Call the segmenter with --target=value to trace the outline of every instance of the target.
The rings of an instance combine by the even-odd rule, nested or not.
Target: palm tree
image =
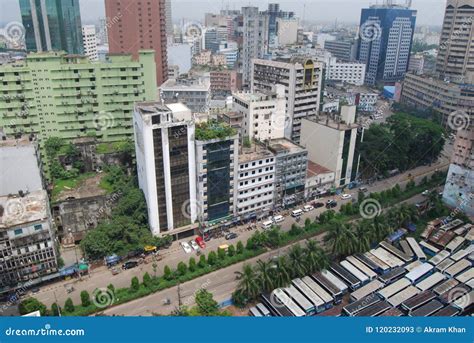
[[[308,240],[306,246],[304,250],[306,261],[306,267],[308,272],[313,273],[322,269],[328,266],[329,260],[326,254],[321,247],[320,248],[315,240]]]
[[[291,275],[290,268],[288,260],[286,256],[282,256],[277,258],[274,262],[274,264],[272,270],[272,276],[274,281],[275,287],[282,287],[286,286],[290,283],[291,279]]]
[[[259,260],[257,261],[256,272],[257,276],[260,287],[260,289],[266,292],[271,292],[274,288],[274,281],[272,277],[272,270],[273,266],[271,262],[266,262]]]
[[[299,244],[297,244],[290,248],[288,255],[290,268],[292,277],[302,277],[307,274],[305,273],[307,272],[305,255],[303,250]]]
[[[236,278],[239,282],[238,281],[237,289],[248,299],[246,300],[254,299],[257,297],[260,291],[259,286],[257,275],[251,265],[245,264],[243,267],[242,272],[236,272]]]
[[[370,232],[368,226],[363,222],[356,224],[354,235],[356,240],[356,251],[358,252],[362,252],[366,251],[370,249],[371,241]]]
[[[328,233],[325,238],[326,242],[328,242],[331,248],[332,256],[345,256],[350,254],[354,251],[356,240],[354,235],[349,225],[344,225],[340,223],[337,223],[329,229]]]

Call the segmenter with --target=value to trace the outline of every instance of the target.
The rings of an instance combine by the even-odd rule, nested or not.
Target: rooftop
[[[46,191],[42,190],[38,190],[27,194],[22,197],[18,195],[12,196],[4,196],[0,197],[0,207],[3,208],[0,212],[0,229],[3,229],[13,227],[27,223],[30,223],[43,220],[48,218],[48,199]]]
[[[195,130],[195,136],[196,140],[205,141],[217,139],[224,139],[236,135],[238,132],[227,124],[222,122],[218,122],[214,120],[203,122],[197,124]]]
[[[2,176],[0,179],[0,196],[12,194],[18,194],[19,191],[30,192],[41,190],[43,189],[42,179],[37,157],[37,150],[35,144],[29,141],[27,137],[16,140],[10,140],[0,141],[0,161]]]
[[[172,91],[179,90],[191,90],[209,91],[210,87],[210,83],[201,81],[197,79],[193,78],[185,79],[182,78],[178,79],[169,79],[160,86],[160,90],[167,91],[171,89]]]
[[[313,177],[318,175],[327,173],[331,173],[332,171],[312,161],[308,160],[307,175],[308,178]]]
[[[263,91],[259,92],[235,92],[231,95],[236,98],[237,98],[242,101],[248,102],[267,101],[272,99],[276,97],[276,92],[270,91]]]
[[[274,139],[270,141],[269,147],[268,147],[270,151],[276,154],[285,154],[283,153],[289,154],[287,153],[292,154],[302,152],[307,150],[303,147],[291,141],[284,138],[279,138],[281,139]]]
[[[307,120],[320,125],[337,130],[344,131],[353,129],[361,127],[360,126],[360,125],[356,123],[350,124],[346,124],[346,123],[342,121],[338,121],[329,115],[321,115],[317,116],[311,116],[304,118],[303,119],[303,120]]]
[[[239,155],[239,163],[246,163],[246,162],[258,160],[266,158],[272,157],[275,155],[264,146],[260,144],[252,143],[252,147],[248,148],[243,147],[241,152]]]

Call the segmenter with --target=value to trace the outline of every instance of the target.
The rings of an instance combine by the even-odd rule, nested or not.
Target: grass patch
[[[125,151],[129,144],[129,142],[125,141],[118,141],[120,142],[115,142],[101,143],[97,144],[96,149],[96,153],[101,154],[116,153]]]
[[[86,173],[82,174],[75,178],[67,179],[58,179],[54,181],[54,187],[52,192],[52,196],[53,200],[57,198],[63,191],[76,188],[82,181],[95,175],[95,173],[93,172],[88,172],[90,173]]]

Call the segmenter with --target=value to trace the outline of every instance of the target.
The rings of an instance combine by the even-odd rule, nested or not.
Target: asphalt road
[[[105,287],[111,283],[117,288],[129,287],[132,277],[137,276],[141,281],[145,271],[154,276],[152,262],[129,270],[123,271],[116,275],[112,275],[106,267],[100,267],[91,271],[90,275],[86,276],[79,280],[61,281],[43,287],[33,296],[48,306],[55,302],[62,304],[70,297],[76,305],[80,303],[80,292],[85,289],[91,294],[97,288]],[[109,314],[144,315],[149,314],[153,311],[158,313],[167,314],[177,305],[177,288],[175,287],[149,296],[108,310]],[[227,299],[235,287],[235,277],[234,272],[241,269],[243,262],[207,275],[182,285],[182,297],[189,297],[204,283],[211,282],[210,288],[216,299],[220,301]],[[197,259],[196,253],[186,254],[180,246],[178,242],[174,242],[171,247],[161,253],[163,259],[157,263],[157,275],[161,275],[165,266],[176,268],[177,264],[182,261],[187,262],[192,255]],[[221,238],[208,241],[203,252],[207,254],[210,250],[216,250],[218,246],[225,243],[236,244],[239,240],[245,243],[255,230],[248,231],[246,225],[230,229],[238,234],[237,238],[230,241]],[[370,192],[378,192],[392,187],[399,183],[403,188],[409,180],[408,172],[385,180],[379,181],[367,187]],[[442,157],[438,163],[431,166],[423,166],[410,171],[416,182],[438,170],[446,170],[449,164],[446,157]],[[303,214],[299,225],[303,225],[306,218],[314,219],[326,209],[320,208]],[[295,221],[290,215],[280,225],[283,230],[289,230]],[[336,211],[341,205],[352,200],[342,200],[338,197],[326,197],[318,201],[325,202],[329,199],[334,198],[339,202]],[[172,301],[171,306],[162,306],[162,300],[169,297]],[[254,262],[258,259],[263,259],[276,253],[270,252],[248,262]],[[70,284],[76,289],[71,293],[67,293],[66,288]],[[357,189],[345,192],[357,197]],[[448,151],[445,156],[450,156]]]

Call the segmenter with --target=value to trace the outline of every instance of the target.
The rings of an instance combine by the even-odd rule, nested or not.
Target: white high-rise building
[[[298,33],[298,28],[299,22],[297,18],[277,18],[276,21],[277,25],[277,29],[278,45],[282,46],[283,45],[289,45],[297,43]]]
[[[259,58],[263,58],[268,48],[268,16],[259,12],[258,7],[242,7],[243,23],[243,36],[242,59],[242,83],[247,86],[250,85],[252,75],[251,73],[252,59]]]
[[[196,190],[196,171],[194,138],[195,126],[191,111],[181,103],[163,105],[157,102],[136,103],[133,117],[138,180],[140,189],[143,190],[147,204],[150,229],[154,235],[166,234],[179,235],[194,229],[193,224],[197,217]]]
[[[98,42],[96,33],[96,29],[95,25],[86,25],[82,26],[82,32],[84,48],[84,54],[88,57],[90,61],[98,61],[99,59],[98,51],[97,46],[98,48]]]
[[[364,84],[366,68],[366,66],[364,63],[352,62],[339,62],[335,57],[331,57],[326,65],[326,79],[333,81],[343,82],[354,85],[361,86]]]

